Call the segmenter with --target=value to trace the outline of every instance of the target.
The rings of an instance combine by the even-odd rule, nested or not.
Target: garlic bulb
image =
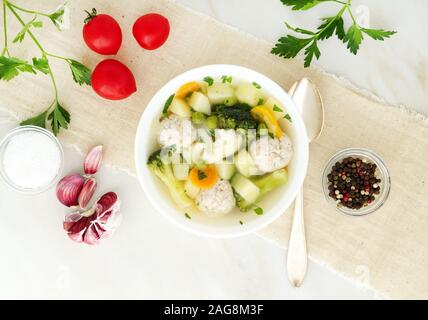
[[[96,202],[92,208],[87,211],[82,213],[76,212],[68,214],[64,217],[63,228],[71,239],[76,242],[91,245],[99,244],[101,240],[111,237],[114,232],[120,224],[122,220],[122,216],[119,211],[120,207],[120,202],[117,196],[113,191],[105,194]]]
[[[76,242],[92,245],[98,244],[102,240],[111,237],[114,232],[121,222],[122,216],[119,211],[120,207],[120,202],[117,196],[114,192],[109,192],[105,194],[87,211],[86,208],[91,200],[97,188],[97,182],[93,175],[98,171],[102,161],[102,146],[96,146],[89,152],[84,161],[84,174],[73,174],[65,177],[57,184],[57,196],[60,202],[69,207],[74,207],[77,211],[65,215],[63,223],[63,227],[70,239]]]

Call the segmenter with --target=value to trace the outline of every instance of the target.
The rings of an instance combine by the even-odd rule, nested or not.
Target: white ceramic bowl
[[[293,102],[286,92],[276,83],[260,73],[243,67],[232,65],[209,65],[190,70],[176,77],[163,86],[153,97],[147,106],[140,120],[135,139],[135,160],[138,178],[148,198],[154,207],[169,220],[183,229],[200,235],[221,238],[241,236],[258,230],[277,219],[292,204],[295,197],[304,180],[308,163],[308,143],[303,122]],[[290,137],[293,142],[294,150],[293,158],[289,165],[289,180],[287,184],[264,196],[262,200],[258,205],[265,210],[263,215],[257,215],[252,211],[243,213],[236,209],[228,215],[217,217],[209,217],[195,210],[182,210],[175,205],[166,188],[158,178],[148,169],[147,160],[150,154],[159,148],[156,138],[157,128],[164,104],[168,97],[182,85],[190,81],[201,81],[206,75],[218,79],[223,75],[231,75],[235,81],[246,82],[255,82],[261,85],[264,92],[280,101],[291,117],[292,123],[285,119],[280,120],[280,125]],[[190,215],[191,219],[185,218],[185,212]]]

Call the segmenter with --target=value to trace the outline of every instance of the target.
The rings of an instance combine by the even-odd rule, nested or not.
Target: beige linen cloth
[[[133,145],[137,124],[146,104],[155,92],[171,78],[193,67],[218,63],[236,64],[248,67],[267,75],[287,90],[294,81],[304,76],[311,78],[319,87],[326,107],[326,124],[323,134],[310,148],[310,164],[305,185],[305,212],[308,248],[312,258],[342,274],[374,289],[383,296],[395,298],[428,298],[428,121],[424,117],[402,109],[385,105],[380,99],[353,87],[345,81],[313,68],[303,69],[301,60],[282,60],[269,53],[272,45],[219,23],[207,16],[199,14],[166,0],[135,1],[75,0],[69,2],[71,20],[70,29],[59,33],[53,26],[35,31],[47,51],[75,58],[92,67],[104,58],[88,50],[83,42],[81,32],[84,10],[96,7],[99,11],[112,14],[118,19],[123,31],[123,44],[117,58],[132,68],[138,83],[138,92],[127,100],[116,102],[106,101],[95,95],[89,87],[74,84],[67,65],[60,61],[54,63],[53,68],[59,87],[61,103],[70,111],[72,120],[69,130],[61,132],[59,137],[63,143],[70,144],[84,152],[96,143],[105,145],[106,161],[115,167],[134,174]],[[351,217],[340,214],[326,203],[321,187],[321,174],[326,161],[336,152],[347,147],[363,147],[373,150],[383,158],[390,171],[392,182],[391,194],[385,205],[375,213],[364,217]],[[52,100],[53,93],[48,76],[23,75],[10,82],[0,82],[0,104],[20,120],[42,111]],[[171,23],[171,35],[165,46],[153,52],[142,50],[134,40],[131,33],[132,22],[141,14],[154,11],[166,15]],[[288,212],[258,234],[284,247],[287,245],[292,212]],[[27,36],[23,45],[10,47],[12,54],[28,59],[40,53]],[[51,11],[58,1],[39,1],[30,4],[40,10]],[[21,30],[13,16],[9,15],[10,37]]]

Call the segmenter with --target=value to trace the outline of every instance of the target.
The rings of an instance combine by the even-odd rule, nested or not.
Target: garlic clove
[[[99,217],[103,217],[104,214],[109,211],[113,210],[114,207],[120,207],[120,203],[116,193],[112,192],[107,192],[109,193],[104,194],[97,202],[95,205],[96,212]]]
[[[64,229],[72,240],[79,243],[83,242],[83,234],[85,233],[86,227],[87,222],[81,214],[77,212],[73,213],[71,213],[66,215],[64,219],[63,226]]]
[[[74,212],[69,214],[64,217],[63,226],[64,229],[67,233],[70,239],[78,243],[87,243],[88,233],[92,221],[97,217],[94,214],[87,216],[78,212]],[[93,214],[96,211],[91,209],[87,211],[92,211]]]
[[[78,198],[81,191],[85,183],[85,179],[82,175],[78,174],[74,174],[63,177],[58,183],[56,192],[58,200],[63,204],[68,207],[74,206],[78,205]]]
[[[94,174],[98,171],[102,161],[103,155],[103,151],[102,153],[103,148],[102,145],[98,145],[89,151],[89,152],[85,158],[84,163],[84,170],[85,174],[90,175]]]
[[[102,234],[101,234],[97,231],[96,224],[91,224],[88,229],[85,235],[84,242],[89,245],[96,245],[100,243],[101,237]]]
[[[120,202],[116,194],[111,192],[105,194],[96,202],[92,208],[83,213],[71,213],[65,216],[63,224],[63,228],[67,233],[70,239],[79,243],[85,243],[89,245],[95,245],[100,243],[104,239],[111,237],[121,222],[122,216],[119,211],[120,207]]]
[[[87,206],[92,197],[96,190],[97,184],[96,179],[92,177],[88,179],[87,179],[83,186],[83,187],[78,197],[78,203],[80,208],[84,210]]]
[[[104,239],[110,238],[118,227],[119,227],[122,221],[122,216],[120,212],[120,201],[117,196],[115,192],[110,192],[103,195],[94,206],[96,210],[97,218],[97,222],[96,226],[98,231],[102,233],[101,238]]]

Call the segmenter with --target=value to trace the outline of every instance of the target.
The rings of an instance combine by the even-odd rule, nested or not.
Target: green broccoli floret
[[[187,196],[185,192],[184,185],[179,181],[175,177],[171,165],[163,161],[161,154],[161,150],[158,150],[150,155],[147,164],[149,168],[155,175],[161,179],[168,189],[170,194],[174,200],[179,206],[184,208],[192,205],[193,201]]]
[[[238,129],[238,128],[246,130],[251,129],[257,129],[258,123],[252,116],[250,112],[251,108],[248,104],[237,104],[233,106],[219,105],[214,107],[214,113],[218,119],[218,127],[224,129]]]

